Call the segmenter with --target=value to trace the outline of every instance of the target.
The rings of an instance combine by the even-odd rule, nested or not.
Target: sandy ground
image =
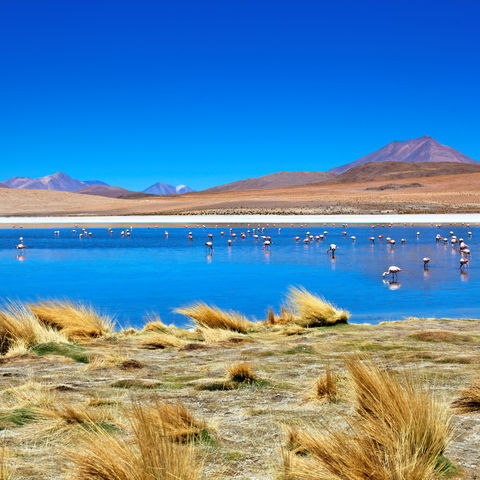
[[[209,193],[196,192],[182,195],[162,196],[153,198],[119,199],[50,191],[0,189],[0,216],[82,215],[135,215],[204,213],[213,214],[261,214],[265,213],[292,214],[360,214],[385,213],[467,213],[480,211],[480,173],[411,178],[393,181],[307,186],[261,190]],[[380,186],[386,183],[405,184],[420,183],[422,187],[379,191],[365,190]]]
[[[90,341],[82,345],[82,350],[90,359],[90,364],[82,364],[58,355],[35,356],[31,353],[12,358],[1,359],[0,396],[2,403],[1,424],[7,448],[16,467],[16,479],[60,480],[69,478],[69,464],[62,454],[65,448],[74,448],[84,428],[80,425],[28,414],[41,404],[67,405],[93,412],[115,426],[115,435],[124,436],[128,428],[124,413],[133,398],[146,402],[154,400],[183,403],[196,417],[206,419],[213,429],[216,445],[197,445],[198,452],[204,459],[204,479],[235,480],[274,480],[281,468],[282,425],[339,428],[339,419],[352,414],[352,387],[343,362],[344,356],[352,353],[368,355],[388,369],[405,370],[430,386],[435,394],[448,404],[457,396],[457,392],[480,374],[480,322],[476,320],[450,320],[414,319],[409,321],[384,323],[379,325],[350,325],[311,329],[289,336],[274,329],[244,335],[232,333],[207,344],[193,338],[184,341],[197,346],[147,350],[141,343],[147,333],[136,332]],[[480,479],[480,414],[458,414],[454,416],[455,433],[445,455],[462,469],[462,479],[474,480]],[[198,388],[206,383],[225,378],[225,365],[246,360],[251,363],[252,369],[266,384],[229,391],[208,391]],[[311,395],[315,379],[324,373],[327,363],[334,370],[339,386],[337,400],[332,403],[312,400]],[[19,408],[21,398],[24,424],[15,424],[11,411]],[[137,360],[136,368],[128,367],[128,361]]]

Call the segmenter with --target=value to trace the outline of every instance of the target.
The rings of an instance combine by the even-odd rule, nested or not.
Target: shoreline
[[[376,225],[380,224],[405,225],[459,225],[463,224],[474,225],[480,225],[480,213],[463,213],[453,214],[352,214],[340,215],[336,214],[328,215],[257,215],[148,215],[114,216],[48,216],[22,217],[18,216],[0,217],[0,229],[24,227],[37,228],[72,227],[76,225],[102,227],[117,225],[134,225],[138,227],[156,226],[163,227],[201,226],[206,225],[226,226],[230,225],[245,226],[258,224],[267,225],[297,226],[305,224],[312,225]]]

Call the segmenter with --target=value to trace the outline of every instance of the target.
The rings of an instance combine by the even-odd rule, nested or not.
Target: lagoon
[[[169,227],[166,237],[163,228],[134,228],[130,237],[122,236],[120,226],[109,233],[106,228],[89,228],[92,238],[79,239],[79,228],[75,234],[70,228],[61,228],[58,236],[53,229],[0,229],[0,266],[3,280],[0,285],[0,298],[25,301],[65,298],[89,302],[102,311],[114,315],[122,326],[141,326],[149,314],[159,314],[164,322],[185,326],[185,318],[172,312],[174,308],[199,300],[214,304],[222,308],[238,310],[251,318],[264,319],[270,306],[278,311],[290,285],[300,285],[353,312],[351,321],[377,323],[381,321],[400,320],[410,316],[480,318],[480,270],[476,264],[480,228],[463,226],[421,227],[386,226],[368,227],[285,227],[280,230],[269,226],[261,235],[269,235],[272,239],[271,251],[264,251],[262,238],[254,239],[252,231],[243,241],[239,235],[249,228],[232,227],[237,239],[230,237],[228,228],[210,227],[202,228]],[[437,233],[450,239],[450,230],[469,245],[472,255],[468,271],[460,272],[458,247],[435,243]],[[397,284],[383,283],[381,275],[392,264],[402,268]],[[305,244],[294,239],[297,235],[303,240],[308,230],[313,236],[327,232],[326,238]],[[214,251],[211,255],[205,246],[208,232],[213,234]],[[21,252],[14,248],[21,234],[27,249]],[[338,246],[334,260],[326,252],[331,242]],[[396,239],[396,246],[392,249],[379,235]],[[422,259],[425,255],[431,258],[429,270],[424,270]],[[190,230],[193,234],[193,240],[186,239]],[[370,243],[369,236],[375,236],[375,244]],[[227,240],[232,238],[232,247],[228,247]]]

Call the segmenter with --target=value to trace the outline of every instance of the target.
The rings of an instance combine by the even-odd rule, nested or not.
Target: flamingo
[[[369,239],[373,245],[375,242],[375,237],[371,236],[373,237],[370,237]]]
[[[271,241],[270,237],[266,237],[268,238],[264,241],[264,247],[263,245],[262,250],[270,250],[271,246]]]
[[[425,257],[423,258],[424,268],[428,268],[428,263],[430,262],[430,258],[429,257]]]
[[[335,251],[337,247],[336,244],[332,244],[334,243],[330,244],[329,249],[327,251],[327,255],[330,251],[331,253],[332,258],[336,257],[335,256]]]
[[[207,251],[209,248],[212,254],[214,250],[213,247],[213,243],[212,241],[209,241],[205,242],[205,244],[206,248],[207,246]]]
[[[462,257],[460,260],[460,271],[461,271],[465,268],[463,267],[468,267],[469,259]]]
[[[383,278],[384,278],[388,275],[392,275],[393,280],[396,280],[398,273],[402,271],[402,269],[397,266],[393,265],[394,266],[390,266],[386,272],[383,272],[382,277]]]
[[[25,246],[23,242],[23,237],[20,237],[19,240],[20,243],[16,245],[16,247],[14,248],[21,250],[25,249]]]

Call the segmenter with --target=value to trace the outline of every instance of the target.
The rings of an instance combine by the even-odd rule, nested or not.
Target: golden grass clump
[[[112,332],[113,328],[113,321],[107,316],[101,315],[96,312],[93,307],[79,303],[75,303],[68,300],[54,300],[50,301],[44,301],[27,305],[33,313],[43,324],[61,331],[70,339],[76,339],[78,340],[99,337]]]
[[[315,394],[315,398],[322,400],[327,400],[331,402],[335,402],[337,395],[337,384],[336,379],[331,370],[327,365],[325,375],[321,376],[316,380],[314,392]]]
[[[480,378],[477,378],[472,384],[465,388],[460,391],[458,397],[453,401],[451,406],[456,412],[461,413],[476,413],[480,412]]]
[[[333,305],[322,298],[312,294],[303,288],[299,288],[291,287],[287,296],[287,301],[289,309],[295,316],[294,322],[304,327],[313,327],[330,326],[342,323],[347,323],[348,319],[350,315],[348,311],[340,310]]]
[[[197,331],[203,341],[207,344],[222,342],[228,342],[233,339],[240,338],[237,332],[231,330],[227,330],[219,328],[199,327],[198,326]]]
[[[93,430],[85,434],[80,444],[73,450],[68,451],[67,455],[74,465],[74,476],[79,480],[195,480],[199,479],[200,465],[191,443],[184,445],[171,441],[168,432],[168,427],[162,423],[152,422],[149,408],[133,402],[130,421],[133,432],[133,443],[118,437],[102,429]]]
[[[242,363],[233,364],[226,367],[227,372],[229,380],[238,383],[250,383],[255,382],[258,378],[251,369],[251,365],[246,362],[240,362]]]
[[[161,403],[157,402],[148,407],[144,406],[143,409],[145,417],[164,431],[165,435],[172,441],[179,443],[186,443],[191,441],[198,440],[210,435],[208,426],[206,422],[196,419],[183,405],[163,402]]]
[[[263,324],[270,326],[279,325],[287,325],[295,322],[297,318],[294,313],[290,311],[287,307],[283,306],[281,308],[280,315],[275,315],[273,309],[269,308],[267,318]]]
[[[186,343],[184,340],[180,339],[173,335],[168,333],[151,333],[146,335],[141,341],[141,346],[148,349],[162,349],[174,347],[178,347],[182,346]]]
[[[187,307],[178,308],[174,311],[176,312],[189,317],[200,327],[205,327],[217,329],[222,329],[234,331],[240,333],[245,333],[254,325],[245,316],[233,311],[225,311],[215,306],[210,306],[201,302],[199,302]]]
[[[296,440],[306,453],[304,457],[296,456],[289,452],[284,457],[286,477],[301,480],[434,480],[445,465],[443,454],[451,435],[451,426],[447,408],[436,400],[420,384],[405,376],[400,382],[393,374],[381,371],[372,362],[349,358],[346,363],[353,380],[356,402],[357,419],[348,422],[348,431],[299,432]]]
[[[199,337],[196,333],[190,330],[182,328],[177,327],[174,325],[166,325],[157,314],[147,316],[147,322],[143,328],[143,332],[162,333],[169,334],[182,339],[193,339]]]
[[[80,425],[87,426],[100,425],[110,420],[110,416],[105,411],[101,411],[94,409],[87,404],[74,406],[63,403],[50,404],[47,408],[37,409],[37,413],[43,417],[56,420],[66,425]]]
[[[21,303],[8,302],[0,307],[0,354],[3,355],[14,352],[17,353],[25,353],[26,349],[36,344],[52,342],[61,343],[67,343],[68,339],[63,333],[41,323],[31,310]]]

